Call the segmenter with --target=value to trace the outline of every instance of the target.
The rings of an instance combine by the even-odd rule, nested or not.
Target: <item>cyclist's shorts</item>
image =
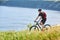
[[[46,21],[46,18],[40,21],[43,23],[44,25]]]

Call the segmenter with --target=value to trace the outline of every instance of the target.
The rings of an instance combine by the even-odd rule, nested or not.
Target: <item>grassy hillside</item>
[[[39,31],[35,30],[37,31],[32,31],[30,32],[26,30],[24,31],[19,31],[17,32],[13,31],[1,32],[0,33],[0,40],[60,40],[60,26],[54,26],[56,27],[52,27],[51,29],[43,31]]]

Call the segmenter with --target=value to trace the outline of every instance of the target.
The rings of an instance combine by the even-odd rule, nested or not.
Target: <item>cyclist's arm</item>
[[[36,17],[35,22],[39,17],[38,15],[37,18]]]

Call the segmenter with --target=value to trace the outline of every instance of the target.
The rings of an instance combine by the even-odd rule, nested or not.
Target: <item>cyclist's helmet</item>
[[[38,11],[42,11],[42,9],[38,9]]]

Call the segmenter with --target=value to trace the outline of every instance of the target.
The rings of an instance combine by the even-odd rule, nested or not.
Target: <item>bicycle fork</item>
[[[40,25],[37,26],[41,29],[39,30],[41,30],[44,28]]]

